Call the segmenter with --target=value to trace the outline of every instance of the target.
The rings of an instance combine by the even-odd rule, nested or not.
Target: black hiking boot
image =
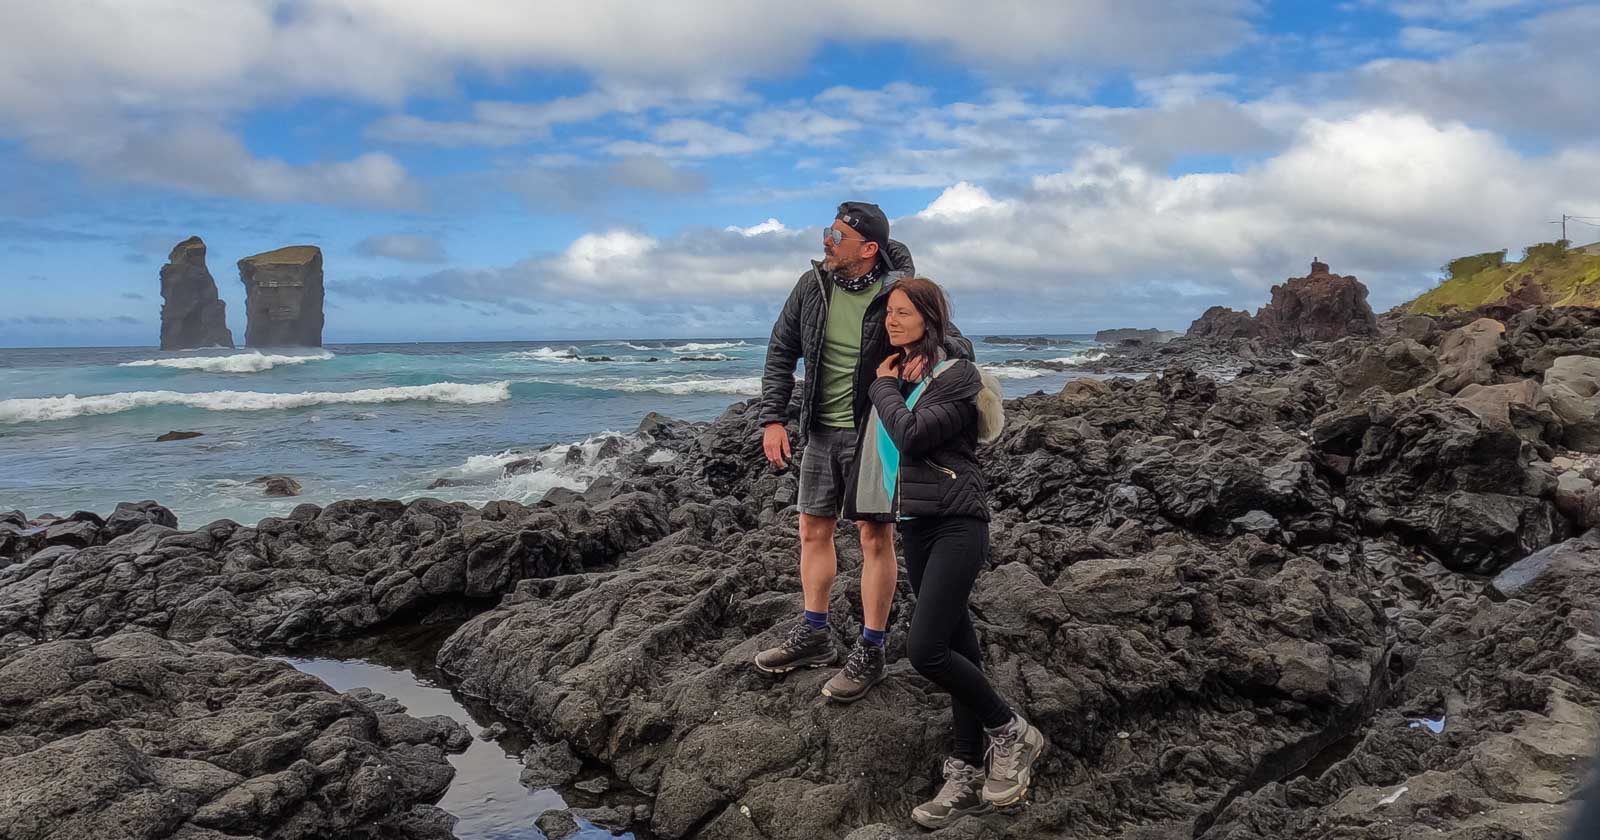
[[[802,620],[789,630],[780,644],[757,654],[754,661],[757,668],[764,672],[772,674],[782,674],[804,667],[818,667],[834,664],[838,659],[838,653],[829,630],[812,628]]]
[[[823,695],[837,702],[850,703],[864,697],[873,686],[883,679],[885,672],[885,659],[883,649],[862,639],[858,639],[846,660],[844,667],[829,680],[822,690]]]

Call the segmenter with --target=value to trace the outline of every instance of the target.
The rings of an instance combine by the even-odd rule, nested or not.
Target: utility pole
[[[1550,221],[1549,224],[1560,224],[1562,227],[1562,233],[1561,240],[1568,240],[1567,233],[1566,222],[1574,217],[1567,214],[1563,213],[1560,221]]]

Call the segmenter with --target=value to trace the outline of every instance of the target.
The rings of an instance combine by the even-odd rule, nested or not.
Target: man
[[[909,250],[889,238],[889,221],[876,205],[860,202],[841,203],[833,223],[823,231],[824,260],[799,278],[773,328],[763,373],[760,412],[765,457],[777,468],[786,467],[793,454],[785,424],[798,359],[805,359],[806,372],[798,423],[806,442],[800,467],[798,500],[803,616],[778,646],[758,653],[754,664],[767,673],[780,673],[837,663],[838,655],[829,626],[829,599],[838,566],[833,538],[856,451],[857,429],[871,411],[867,390],[876,375],[876,368],[890,350],[883,323],[887,297],[894,284],[914,272]],[[892,522],[857,522],[863,557],[862,576],[863,628],[842,669],[823,687],[823,694],[838,702],[854,702],[883,678],[887,623],[896,581]],[[954,357],[973,359],[972,344],[952,327],[946,350]]]

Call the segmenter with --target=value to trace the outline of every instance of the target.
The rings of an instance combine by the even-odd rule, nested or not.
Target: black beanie
[[[850,201],[839,204],[835,219],[842,221],[867,241],[877,243],[881,252],[888,247],[890,227],[887,217],[876,204]]]

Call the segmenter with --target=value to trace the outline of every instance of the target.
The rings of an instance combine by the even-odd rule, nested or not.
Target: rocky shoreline
[[[1118,348],[1078,371],[1162,371],[1147,378],[1076,379],[1060,392],[1008,400],[1006,433],[982,453],[995,511],[993,566],[980,578],[973,607],[996,684],[1042,727],[1053,743],[1028,807],[956,823],[936,837],[1263,840],[1283,838],[1555,838],[1600,732],[1600,656],[1592,610],[1600,591],[1600,310],[1534,308],[1494,321],[1467,316],[1378,320],[1375,334],[1283,346],[1256,338],[1196,337]],[[890,678],[862,703],[837,708],[818,697],[823,671],[772,682],[746,664],[796,613],[795,475],[764,468],[749,401],[702,425],[651,419],[640,433],[676,458],[624,457],[616,478],[539,505],[348,500],[247,526],[225,520],[185,531],[155,502],[60,518],[0,513],[0,822],[12,837],[447,837],[449,817],[434,807],[462,733],[441,719],[417,719],[264,658],[418,623],[461,623],[436,657],[457,690],[488,703],[543,744],[528,754],[532,778],[574,758],[596,762],[654,805],[611,809],[610,823],[665,838],[906,840],[924,835],[906,815],[933,787],[949,703],[904,662],[905,584],[891,620]],[[857,616],[853,540],[843,539],[836,614]]]

